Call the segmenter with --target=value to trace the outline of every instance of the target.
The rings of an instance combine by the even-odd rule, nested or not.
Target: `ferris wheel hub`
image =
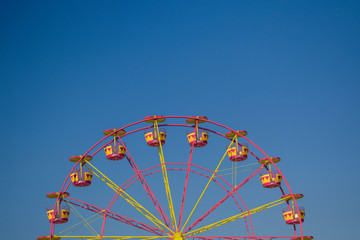
[[[173,236],[173,240],[183,240],[184,239],[181,233],[177,232],[179,233],[175,233]]]

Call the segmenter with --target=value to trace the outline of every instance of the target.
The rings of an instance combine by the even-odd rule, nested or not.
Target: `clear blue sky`
[[[304,232],[319,239],[354,239],[358,234],[357,228],[360,196],[357,175],[360,111],[360,7],[357,1],[105,1],[2,1],[0,5],[0,60],[1,148],[0,157],[2,164],[0,178],[2,183],[0,227],[3,239],[31,239],[49,232],[44,210],[50,201],[44,197],[47,192],[58,190],[71,165],[66,158],[84,151],[100,139],[102,129],[118,127],[152,114],[173,115],[206,115],[212,120],[226,124],[230,127],[248,130],[250,138],[271,155],[278,155],[284,159],[281,168],[296,192],[304,193],[303,205],[308,209]]]

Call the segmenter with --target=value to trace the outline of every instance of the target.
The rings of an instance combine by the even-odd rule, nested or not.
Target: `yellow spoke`
[[[235,168],[238,168],[236,169],[241,168],[253,165],[259,165],[259,163],[257,162],[255,163],[253,163],[245,165],[238,166]],[[230,170],[233,168],[228,168],[224,169],[218,170],[218,172],[227,171],[225,170]]]
[[[120,196],[134,207],[142,214],[152,222],[158,227],[164,231],[164,227],[168,229],[169,231],[173,233],[169,228],[152,214],[140,204],[133,198],[122,189],[118,186],[101,172],[95,167],[90,163],[86,161],[89,165],[97,171],[101,176],[100,176],[94,171],[87,166],[85,165],[91,172],[99,178],[111,188]],[[164,226],[162,227],[160,225]]]
[[[262,211],[281,204],[287,201],[283,199],[280,199],[275,201],[258,207],[250,210],[246,212],[241,213],[225,219],[219,221],[214,223],[195,230],[189,232],[184,234],[185,235],[189,237],[212,229],[234,221],[242,218],[255,213]]]
[[[258,169],[258,166],[257,168],[253,168],[239,171],[236,172],[238,173],[243,172],[250,171]],[[228,173],[219,175],[220,176],[226,176],[234,173]]]
[[[82,222],[79,222],[60,232],[59,234],[63,234],[68,235],[77,230],[85,226],[87,224],[83,224],[82,226],[80,226],[72,231],[68,233],[65,232],[68,231],[73,228],[81,224],[82,223],[84,223],[84,221],[80,221]],[[87,220],[89,224],[103,217],[104,216],[98,213],[95,214],[91,216],[86,219]],[[98,216],[97,218],[94,219],[90,221],[88,221],[96,216]],[[101,212],[105,212],[103,211],[105,210],[101,211]],[[64,200],[64,201],[68,202],[65,200]],[[101,215],[99,216],[97,215]]]
[[[207,184],[204,189],[200,196],[191,212],[186,221],[181,230],[181,232],[183,231],[190,218],[195,210],[198,204],[203,196],[209,185],[213,179],[215,175],[218,171],[219,168],[227,153],[227,152],[236,138],[237,138],[237,135],[235,135],[235,136],[229,145],[220,161],[217,167],[213,173]]]
[[[66,204],[69,205],[72,210],[73,210],[75,215],[80,216],[78,217],[82,219],[82,222],[85,222],[86,225],[85,225],[89,230],[92,234],[99,236],[99,235],[94,229],[86,220],[71,204]]]
[[[161,141],[160,134],[157,121],[155,121],[154,124],[154,126],[157,132],[157,134],[159,141],[159,146],[158,151],[159,149],[159,154],[162,170],[162,171],[167,197],[169,208],[170,213],[173,226],[175,226],[176,233],[178,230],[174,209],[172,199],[169,183],[167,173],[164,156],[163,152],[162,147]]]

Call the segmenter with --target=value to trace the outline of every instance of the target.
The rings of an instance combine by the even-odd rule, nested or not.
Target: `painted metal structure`
[[[49,193],[46,197],[55,199],[55,203],[47,212],[50,224],[50,235],[38,237],[37,240],[49,240],[70,238],[75,239],[172,239],[176,240],[189,239],[250,239],[257,240],[274,239],[311,240],[313,236],[304,236],[303,225],[305,214],[304,208],[298,206],[297,199],[303,198],[303,194],[294,194],[281,171],[276,164],[281,158],[271,158],[247,137],[247,131],[237,131],[201,116],[190,117],[186,116],[162,116],[157,115],[146,117],[142,120],[130,124],[118,129],[105,129],[103,138],[82,155],[71,157],[70,161],[75,162],[59,191],[55,193]],[[279,205],[284,205],[283,213],[284,223],[291,225],[293,229],[293,235],[287,236],[259,236],[255,234],[252,215]],[[166,128],[178,127],[187,128],[186,136],[190,147],[190,152],[187,162],[174,163],[165,161],[164,151],[167,134]],[[280,199],[249,209],[240,195],[240,189],[261,172],[261,183],[264,188],[278,188],[281,194]],[[158,149],[159,161],[149,168],[140,169],[123,140],[128,136],[140,131],[145,131],[145,143],[149,146]],[[92,180],[99,180],[113,190],[114,194],[107,207],[103,208],[73,197],[68,193],[70,186],[90,188]],[[60,223],[67,223],[71,211],[80,215],[76,209],[82,209],[95,213],[94,217],[102,220],[100,233],[96,232],[90,223],[97,219],[86,219],[82,217],[81,223],[89,229],[92,235],[80,236],[55,234],[55,226]],[[211,170],[193,163],[193,156],[197,148],[205,148],[211,139],[211,135],[226,139],[229,143],[215,169]],[[106,158],[111,161],[118,160],[126,161],[134,173],[132,177],[119,186],[92,164],[98,155],[101,151],[105,151]],[[145,234],[141,236],[109,236],[105,234],[106,219],[112,219],[132,227],[143,230]],[[222,198],[201,214],[196,216],[197,220],[190,221],[210,185],[214,185],[223,190]],[[181,172],[186,174],[183,187],[181,202],[176,215],[169,177],[174,172]],[[189,181],[190,174],[203,177],[207,182],[199,196],[190,196],[198,199],[191,209],[185,210],[185,202],[190,198],[187,194],[191,185]],[[200,223],[228,200],[232,199],[236,209],[231,216],[205,225]],[[112,211],[114,205],[120,196],[130,206],[137,210],[149,224]],[[240,183],[236,185],[237,168],[236,163],[248,160],[248,156],[253,159],[260,165]],[[166,195],[166,208],[162,207],[159,202],[160,194],[155,194],[148,182],[149,178],[157,173],[161,173]],[[136,183],[141,184],[143,188],[137,191],[145,191],[150,201],[157,213],[151,212],[127,192]],[[247,234],[236,236],[226,236],[225,231],[221,232],[222,226],[239,220],[243,218]],[[235,185],[227,180],[221,173],[220,167],[224,161],[232,161],[232,177],[235,181]],[[216,229],[216,235],[206,235],[211,229]],[[262,158],[258,157],[251,148],[255,149],[262,154]],[[177,122],[165,124],[165,120]],[[203,123],[211,127],[199,127]],[[247,142],[240,144],[239,139]],[[286,187],[280,186],[283,181]],[[185,123],[177,123],[182,119]]]

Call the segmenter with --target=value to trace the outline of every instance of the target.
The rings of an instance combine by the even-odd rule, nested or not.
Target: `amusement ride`
[[[48,235],[37,237],[37,240],[79,239],[84,240],[107,239],[171,239],[175,240],[194,239],[233,239],[270,240],[275,239],[312,240],[312,236],[304,235],[303,230],[305,215],[305,209],[299,205],[303,194],[293,192],[288,182],[277,165],[280,161],[279,157],[271,157],[247,137],[247,130],[235,130],[210,120],[204,116],[167,116],[153,115],[120,128],[103,130],[104,137],[84,153],[68,158],[73,165],[59,190],[45,195],[51,201],[46,213],[51,227]],[[256,234],[264,225],[275,232],[280,231],[276,234]],[[287,234],[281,235],[284,228]]]

